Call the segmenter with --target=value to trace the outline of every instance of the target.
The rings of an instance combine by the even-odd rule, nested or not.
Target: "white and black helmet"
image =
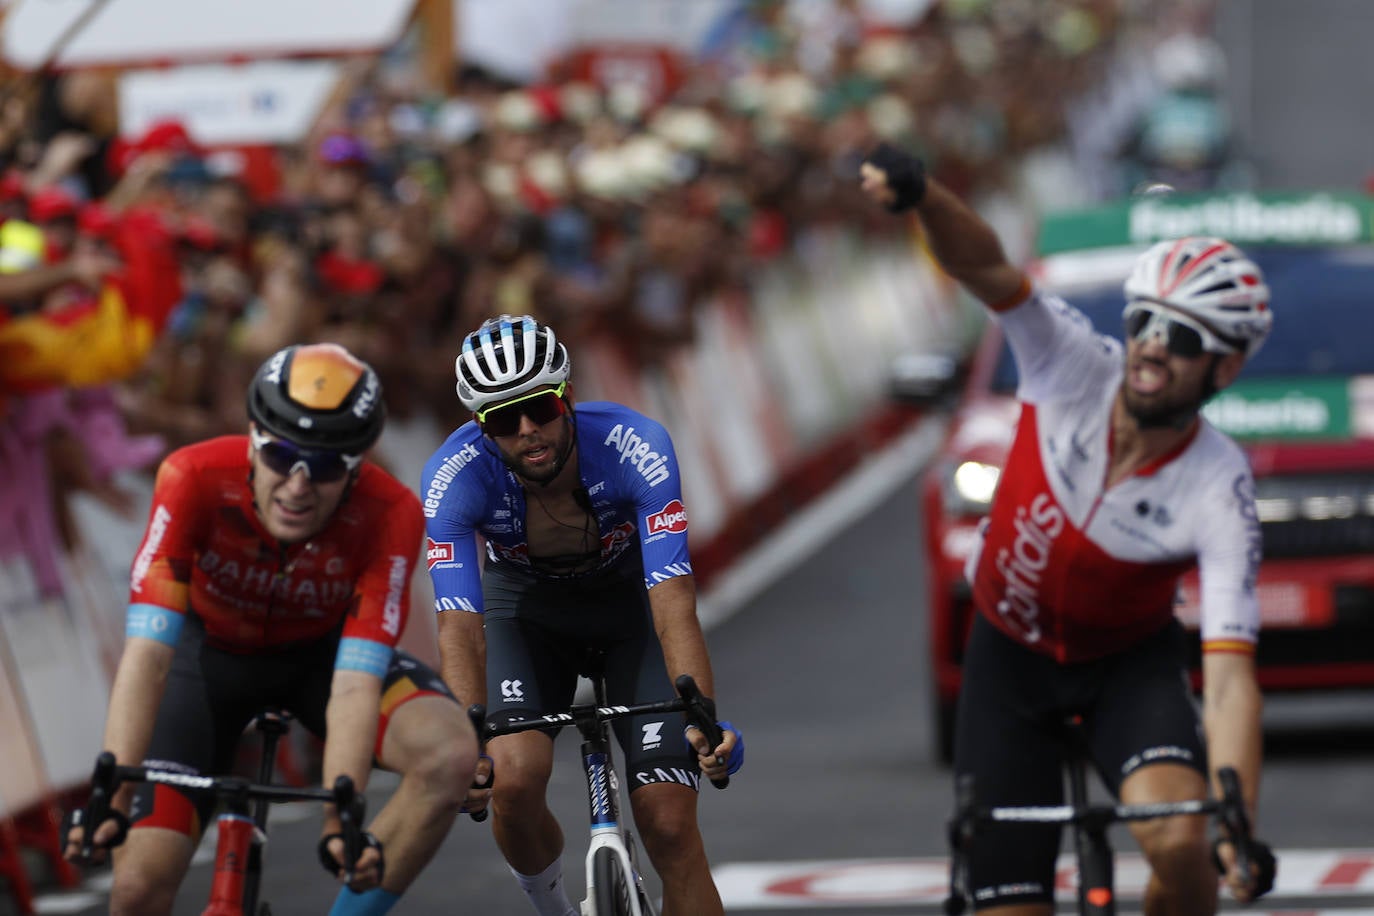
[[[565,347],[558,342],[552,329],[527,316],[502,315],[487,320],[476,330],[466,335],[455,363],[458,398],[467,409],[477,413],[492,404],[512,399],[543,386],[556,386],[567,381],[570,375],[570,360]]]
[[[1203,237],[1187,237],[1157,243],[1140,256],[1124,285],[1128,309],[1133,302],[1149,302],[1163,304],[1195,318],[1249,357],[1257,352],[1271,330],[1274,315],[1269,307],[1270,292],[1259,267],[1232,244],[1219,238]]]

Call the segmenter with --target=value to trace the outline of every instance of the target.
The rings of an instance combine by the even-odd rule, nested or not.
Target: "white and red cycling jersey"
[[[1251,469],[1241,447],[1202,419],[1181,447],[1107,489],[1105,485],[1111,449],[1111,409],[1124,373],[1121,342],[1095,332],[1085,316],[1054,295],[1035,291],[1023,302],[998,314],[1019,369],[1020,419],[981,542],[966,565],[977,609],[999,629],[1031,648],[1062,662],[1084,661],[1117,652],[1155,632],[1173,616],[1179,578],[1196,564],[1201,579],[1201,634],[1205,651],[1253,652],[1260,626],[1255,587],[1261,548]]]

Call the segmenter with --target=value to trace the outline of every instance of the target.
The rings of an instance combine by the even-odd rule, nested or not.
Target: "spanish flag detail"
[[[125,266],[122,274],[109,278],[96,296],[57,312],[36,312],[10,318],[0,308],[0,394],[30,392],[58,386],[88,387],[128,377],[141,366],[182,295],[174,239],[160,215],[150,210],[128,212],[120,221],[116,247]]]
[[[1227,653],[1253,655],[1256,650],[1255,644],[1245,640],[1227,639],[1205,640],[1201,646],[1204,653]]]
[[[92,304],[58,314],[34,313],[0,324],[0,390],[13,392],[38,390],[55,386],[78,387],[94,386],[131,375],[143,362],[161,328],[150,316],[131,314],[121,289],[108,283]]]

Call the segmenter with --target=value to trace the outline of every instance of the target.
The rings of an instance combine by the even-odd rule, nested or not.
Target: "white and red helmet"
[[[1269,304],[1270,292],[1259,267],[1232,244],[1219,238],[1203,237],[1187,237],[1157,243],[1140,256],[1124,285],[1128,308],[1132,302],[1151,302],[1165,305],[1194,318],[1250,357],[1257,352],[1271,330],[1273,317]]]

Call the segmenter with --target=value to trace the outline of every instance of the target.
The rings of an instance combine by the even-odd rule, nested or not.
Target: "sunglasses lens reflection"
[[[1201,334],[1196,329],[1154,310],[1141,308],[1134,310],[1125,317],[1125,326],[1128,337],[1138,341],[1155,323],[1157,317],[1164,322],[1165,346],[1170,353],[1187,358],[1194,358],[1202,354],[1206,348]]]
[[[265,465],[275,473],[285,476],[290,475],[297,464],[303,462],[311,479],[316,482],[334,482],[343,478],[348,472],[348,466],[340,453],[320,451],[314,452],[300,451],[283,442],[272,441],[260,445],[259,452]]]
[[[521,417],[526,416],[536,425],[542,426],[562,416],[564,412],[564,402],[555,392],[549,391],[529,399],[516,402],[507,406],[491,410],[484,414],[482,425],[484,431],[491,436],[514,436],[519,430]]]

